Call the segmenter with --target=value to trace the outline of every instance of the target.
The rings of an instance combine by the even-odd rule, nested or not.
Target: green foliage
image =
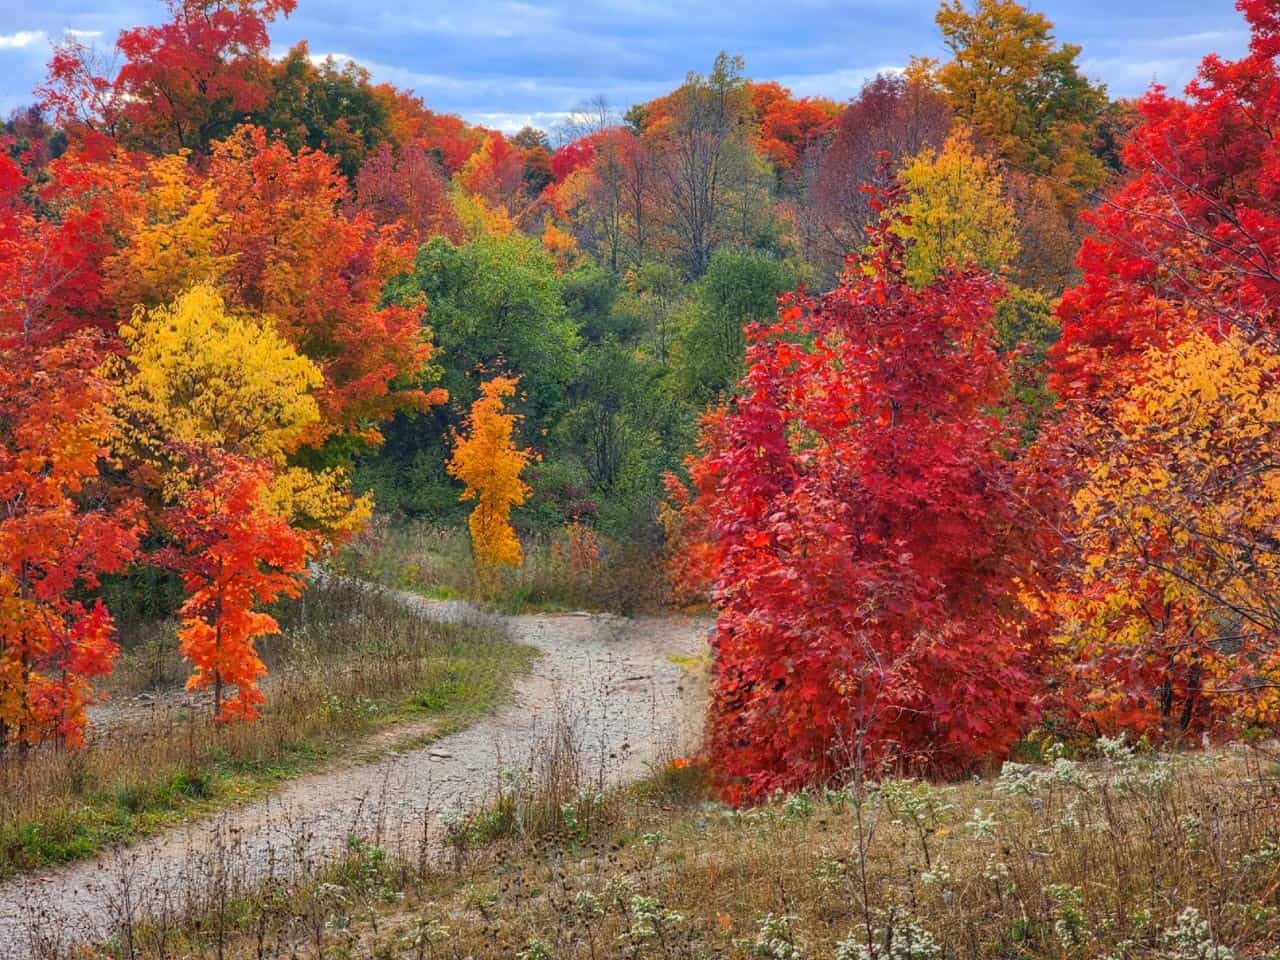
[[[391,139],[388,111],[383,101],[376,95],[367,70],[352,61],[329,57],[318,63],[312,62],[305,41],[290,49],[273,73],[268,102],[253,118],[254,122],[279,135],[294,152],[302,148],[323,149],[335,155],[345,176],[353,179],[366,156],[380,143]]]
[[[664,365],[669,361],[674,338],[673,327],[673,315],[688,290],[673,267],[661,263],[649,262],[627,272],[623,288],[613,306],[613,328],[617,336],[641,339],[655,358]]]
[[[378,455],[363,462],[355,475],[353,485],[359,495],[370,493],[381,512],[411,516],[463,521],[468,507],[459,500],[460,486],[445,470],[446,451],[439,441],[443,427],[435,426],[439,419],[434,417],[396,419],[388,430],[388,442]]]
[[[610,336],[628,337],[635,332],[626,319],[616,314],[614,309],[620,292],[619,280],[615,274],[588,261],[563,276],[563,301],[570,316],[577,320],[582,335],[588,342],[597,343]]]
[[[1053,313],[1053,301],[1043,292],[1009,284],[1007,296],[996,304],[994,321],[1000,350],[1007,353],[1017,349],[1023,361],[1038,368],[1043,367],[1047,351],[1058,339],[1060,331]]]
[[[1022,438],[1028,442],[1035,438],[1041,424],[1052,408],[1056,397],[1047,385],[1045,358],[1047,351],[1059,339],[1059,327],[1053,315],[1053,302],[1045,293],[1010,284],[1007,296],[996,304],[994,319],[999,349],[1003,353],[1016,353],[1010,366],[1011,392],[1020,410]]]
[[[678,386],[682,397],[699,405],[713,404],[735,385],[742,373],[745,347],[744,327],[750,323],[769,321],[776,316],[778,295],[794,285],[794,272],[781,261],[760,253],[721,250],[712,256],[705,275],[694,287],[693,298],[680,317],[675,364]]]
[[[393,279],[387,286],[387,300],[408,304],[424,294],[429,305],[428,319],[441,350],[444,378],[455,411],[465,410],[476,397],[479,378],[505,371],[519,375],[527,400],[521,412],[527,419],[527,437],[540,434],[562,404],[577,369],[581,340],[577,322],[565,306],[564,287],[553,260],[535,239],[516,233],[505,235],[487,234],[460,246],[438,237],[421,248],[411,274]]]

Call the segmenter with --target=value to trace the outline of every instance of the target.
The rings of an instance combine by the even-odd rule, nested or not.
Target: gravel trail
[[[649,763],[696,744],[706,697],[699,681],[673,659],[703,651],[708,623],[695,618],[659,617],[630,620],[604,615],[565,614],[503,617],[509,637],[543,651],[529,674],[517,681],[512,702],[469,728],[423,746],[356,765],[334,767],[293,780],[267,799],[246,803],[91,860],[39,872],[0,884],[0,960],[21,960],[92,939],[116,928],[123,917],[190,908],[210,873],[226,874],[234,886],[295,872],[342,847],[350,835],[372,836],[382,846],[405,851],[447,819],[492,797],[500,776],[531,768],[531,760],[550,739],[570,729],[588,782],[594,788],[641,776]],[[395,593],[425,618],[442,621],[477,615],[465,605]]]

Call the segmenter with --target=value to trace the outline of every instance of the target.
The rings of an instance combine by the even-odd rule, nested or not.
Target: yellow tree
[[[352,498],[346,472],[338,469],[313,470],[290,464],[289,458],[307,439],[322,416],[316,394],[324,382],[319,368],[281,336],[267,319],[229,308],[218,291],[208,284],[197,284],[166,306],[136,309],[132,321],[120,328],[128,356],[120,403],[122,424],[139,453],[170,482],[182,482],[165,453],[176,445],[211,449],[268,463],[273,468],[267,498],[279,515],[338,540],[362,526],[370,511],[367,498]]]
[[[221,233],[226,229],[226,217],[217,209],[217,190],[189,167],[189,150],[151,160],[142,173],[139,209],[125,228],[127,243],[106,262],[107,289],[115,304],[153,306],[165,303],[197,283],[219,283],[234,263],[235,256],[222,251]]]
[[[914,287],[924,287],[949,265],[975,265],[993,272],[1001,272],[1018,253],[1017,225],[1013,208],[1002,192],[1003,182],[997,162],[977,152],[967,131],[953,132],[939,152],[928,147],[907,162],[899,176],[906,195],[900,210],[903,216],[892,229],[910,243],[906,259],[907,277]]]
[[[1092,149],[1095,134],[1108,108],[1106,89],[1082,76],[1076,63],[1080,47],[1055,42],[1052,23],[1043,15],[1029,10],[1013,0],[978,0],[971,10],[963,0],[945,0],[935,17],[953,59],[940,65],[916,60],[908,70],[915,79],[932,79],[946,96],[957,116],[971,124],[1008,162],[1029,173],[1051,177],[1060,188],[1061,200],[1073,202],[1082,193],[1103,183],[1106,169]]]
[[[205,444],[244,456],[266,459],[278,464],[295,449],[321,414],[314,393],[324,381],[316,365],[301,355],[262,318],[229,309],[220,293],[208,284],[199,284],[182,293],[170,304],[149,309],[137,307],[131,322],[121,327],[121,336],[129,352],[130,375],[125,392],[125,405],[132,421],[166,443]]]
[[[478,572],[487,576],[499,565],[518,567],[522,561],[521,545],[510,523],[511,508],[524,503],[531,490],[520,475],[533,456],[530,450],[517,448],[513,436],[520,417],[506,410],[505,400],[515,394],[517,380],[509,377],[496,377],[481,385],[481,395],[473,404],[466,426],[466,434],[456,438],[454,450],[448,465],[449,473],[466,485],[461,499],[477,501],[469,520],[474,562]]]
[[[1179,736],[1226,721],[1274,725],[1280,718],[1280,538],[1280,461],[1280,354],[1238,335],[1220,338],[1200,333],[1167,352],[1154,348],[1145,358],[1143,375],[1121,400],[1077,416],[1071,427],[1082,473],[1072,503],[1080,565],[1076,580],[1063,593],[1060,642],[1068,663],[1063,703],[1093,728]]]
[[[309,470],[289,462],[322,417],[316,393],[325,383],[320,369],[282,337],[267,318],[229,308],[216,288],[203,282],[182,293],[170,304],[149,309],[139,306],[120,332],[128,354],[121,361],[118,409],[125,447],[152,472],[142,479],[159,489],[166,506],[160,517],[171,542],[160,552],[165,563],[180,571],[189,596],[181,609],[180,649],[192,665],[191,689],[213,688],[218,719],[254,719],[263,698],[256,681],[266,671],[253,647],[254,638],[277,630],[275,620],[253,608],[302,591],[307,562],[324,542],[339,540],[363,524],[369,513],[368,500],[352,498],[346,474],[336,470]],[[226,686],[237,690],[233,699],[223,698]]]

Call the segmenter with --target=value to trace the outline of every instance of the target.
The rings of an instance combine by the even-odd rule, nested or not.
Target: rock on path
[[[350,835],[370,836],[390,849],[418,843],[431,827],[492,797],[501,774],[529,769],[553,739],[572,743],[591,789],[643,775],[647,764],[694,745],[700,732],[704,696],[697,681],[671,659],[697,653],[703,647],[707,624],[696,619],[663,617],[633,620],[573,614],[504,617],[510,638],[542,650],[530,674],[517,681],[511,703],[467,729],[420,747],[358,765],[328,769],[293,780],[271,798],[236,806],[212,818],[191,823],[93,859],[0,883],[0,960],[47,954],[116,929],[123,917],[193,907],[210,873],[224,872],[234,885],[292,873],[342,847]],[[464,605],[397,594],[428,619],[452,620],[476,614]]]

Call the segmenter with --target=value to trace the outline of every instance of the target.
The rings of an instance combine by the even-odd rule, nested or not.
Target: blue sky
[[[470,120],[513,131],[527,122],[546,128],[591,96],[603,93],[614,107],[624,107],[672,88],[689,69],[706,70],[719,49],[743,54],[753,79],[779,79],[798,93],[848,98],[876,71],[903,65],[911,54],[938,55],[941,51],[933,16],[936,0],[739,0],[735,3],[673,2],[662,0],[479,0],[399,4],[384,0],[299,0],[298,12],[272,29],[273,47],[280,51],[305,38],[313,54],[347,56],[366,65],[376,78],[414,89],[434,109],[458,113]],[[1229,0],[1033,0],[1055,23],[1058,38],[1084,46],[1081,62],[1087,74],[1103,79],[1115,95],[1137,95],[1155,79],[1180,90],[1206,51],[1238,56],[1247,44],[1247,30]],[[0,0],[0,113],[32,100],[30,92],[43,75],[51,41],[70,29],[109,49],[121,27],[163,19],[161,0]]]

